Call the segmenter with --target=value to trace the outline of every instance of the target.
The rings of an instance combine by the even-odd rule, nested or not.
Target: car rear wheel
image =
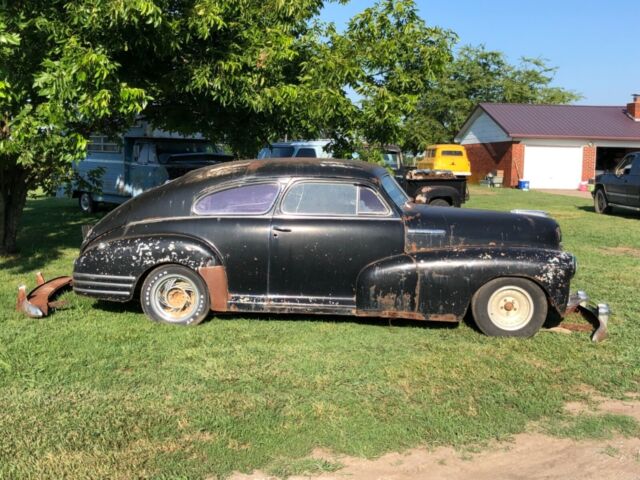
[[[540,287],[531,281],[523,278],[498,278],[487,283],[478,290],[472,300],[472,313],[478,328],[488,336],[500,336],[531,337],[541,328],[546,319],[548,308],[546,296]]]
[[[445,199],[439,198],[438,198],[431,200],[429,203],[429,205],[434,206],[442,206],[447,207],[451,206],[451,203]]]
[[[90,193],[86,192],[82,192],[79,197],[79,205],[81,210],[85,213],[89,214],[95,212],[95,203]]]
[[[197,325],[205,319],[210,309],[210,300],[206,284],[200,275],[189,268],[177,265],[164,265],[153,270],[144,281],[141,291],[141,303],[143,311],[153,321],[170,324],[183,325]]]
[[[608,203],[604,190],[601,188],[596,191],[594,201],[594,205],[596,213],[605,214],[609,213],[611,208]]]

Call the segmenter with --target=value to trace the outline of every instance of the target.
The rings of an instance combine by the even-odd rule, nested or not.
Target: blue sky
[[[640,3],[636,0],[610,0],[606,1],[584,0],[524,0],[519,1],[493,0],[415,0],[421,15],[429,25],[435,25],[455,31],[460,36],[460,44],[485,45],[488,49],[504,51],[511,63],[516,63],[521,56],[540,57],[548,60],[549,65],[558,67],[555,84],[581,93],[584,97],[579,103],[593,105],[623,105],[631,100],[631,94],[640,92],[640,51],[637,36],[637,19],[640,12]],[[348,5],[328,4],[323,12],[323,19],[343,27],[350,17],[374,3],[374,0],[352,0]]]

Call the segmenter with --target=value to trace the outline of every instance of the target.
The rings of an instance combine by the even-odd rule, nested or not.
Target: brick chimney
[[[627,115],[637,122],[640,122],[640,94],[633,94],[633,102],[627,104]]]

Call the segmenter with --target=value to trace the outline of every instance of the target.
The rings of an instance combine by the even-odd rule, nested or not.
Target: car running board
[[[72,277],[68,276],[57,277],[47,282],[39,271],[36,276],[37,287],[27,293],[25,285],[21,285],[18,289],[18,295],[16,305],[16,310],[20,311],[32,318],[42,318],[47,316],[52,310],[63,306],[65,302],[59,302],[54,300],[62,293],[72,288]]]

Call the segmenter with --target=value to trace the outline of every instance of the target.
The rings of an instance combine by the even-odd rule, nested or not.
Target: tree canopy
[[[474,107],[481,102],[528,103],[541,104],[566,104],[581,98],[578,93],[551,85],[557,69],[548,66],[544,60],[537,58],[522,58],[518,65],[510,64],[502,52],[488,50],[483,46],[476,47],[464,46],[458,51],[453,61],[447,64],[438,78],[431,82],[421,93],[417,108],[409,114],[405,126],[405,135],[401,140],[404,147],[415,152],[423,150],[429,144],[451,142]]]
[[[266,143],[284,137],[311,138],[324,135],[332,139],[337,153],[351,152],[367,143],[371,145],[398,143],[416,149],[433,140],[448,138],[476,101],[570,101],[575,95],[550,86],[553,71],[537,60],[513,68],[500,53],[464,48],[456,57],[452,52],[457,38],[453,32],[429,25],[419,16],[413,0],[381,0],[354,17],[343,32],[318,20],[325,0],[0,0],[0,252],[15,251],[17,228],[28,190],[55,182],[74,160],[83,158],[90,132],[114,135],[127,129],[140,114],[158,128],[189,134],[199,132],[215,141],[227,143],[238,156],[252,156]]]

